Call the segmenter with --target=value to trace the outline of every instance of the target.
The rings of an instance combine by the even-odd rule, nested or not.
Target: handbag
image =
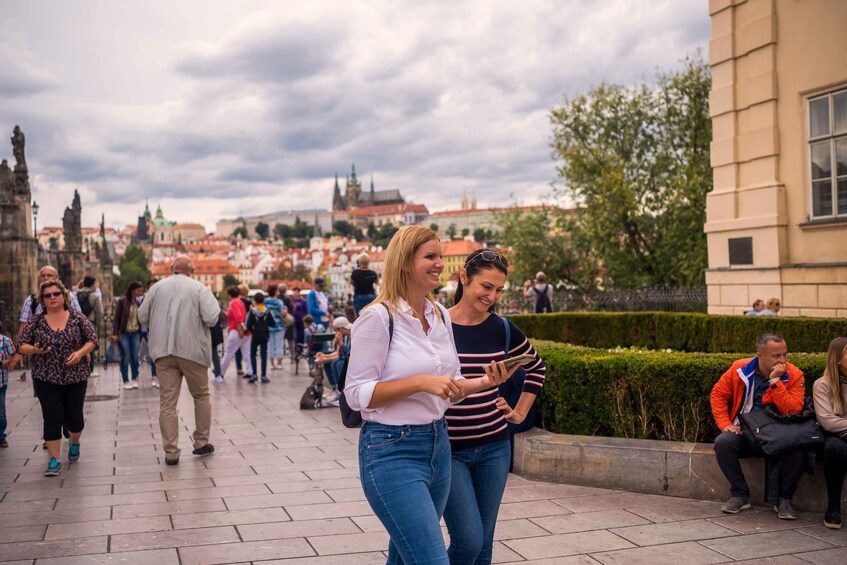
[[[120,347],[113,341],[111,341],[108,346],[105,358],[105,363],[114,362],[120,362],[121,358]]]
[[[281,319],[283,326],[287,328],[295,324],[295,320],[292,314],[288,313],[285,314],[285,315],[281,317]]]
[[[742,424],[742,433],[744,437],[750,444],[759,446],[766,455],[775,455],[800,448],[814,448],[824,445],[824,436],[817,423],[809,399],[806,398],[803,413],[782,415],[771,405],[766,406],[762,411],[740,414],[739,418]]]

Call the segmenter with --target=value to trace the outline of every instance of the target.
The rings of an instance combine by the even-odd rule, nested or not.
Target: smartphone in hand
[[[515,366],[524,364],[534,359],[534,356],[530,354],[524,354],[509,358],[503,361],[506,369],[509,370]]]

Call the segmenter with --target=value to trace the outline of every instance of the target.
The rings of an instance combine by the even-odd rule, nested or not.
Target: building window
[[[847,216],[847,90],[839,90],[809,100],[809,130],[812,218],[824,218],[840,216]]]

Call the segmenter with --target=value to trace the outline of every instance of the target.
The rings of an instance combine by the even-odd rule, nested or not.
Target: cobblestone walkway
[[[47,459],[40,442],[41,413],[28,382],[11,382],[7,402],[10,425],[9,448],[0,450],[0,563],[83,564],[111,563],[181,565],[223,563],[338,564],[351,565],[384,563],[387,536],[368,507],[359,484],[356,454],[357,431],[342,428],[336,410],[300,411],[297,404],[309,378],[277,371],[268,385],[252,385],[232,379],[213,387],[213,456],[203,459],[192,457],[188,430],[193,427],[192,401],[184,387],[180,402],[182,456],[178,467],[165,466],[158,432],[158,395],[143,371],[140,390],[121,391],[115,368],[90,381],[89,395],[115,395],[114,399],[87,403],[81,461],[66,468],[58,479],[41,476]],[[797,522],[781,522],[767,508],[731,516],[720,514],[720,504],[575,486],[539,483],[512,476],[505,494],[496,535],[495,563],[700,565],[736,561],[790,565],[805,563],[842,564],[847,560],[847,530],[825,530],[820,515],[803,513]]]

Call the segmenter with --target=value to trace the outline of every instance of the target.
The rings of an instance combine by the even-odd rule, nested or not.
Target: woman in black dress
[[[354,288],[353,299],[353,306],[357,317],[361,310],[375,299],[375,286],[378,281],[377,273],[369,268],[370,257],[366,253],[362,253],[358,258],[358,265],[351,275],[351,280]]]

